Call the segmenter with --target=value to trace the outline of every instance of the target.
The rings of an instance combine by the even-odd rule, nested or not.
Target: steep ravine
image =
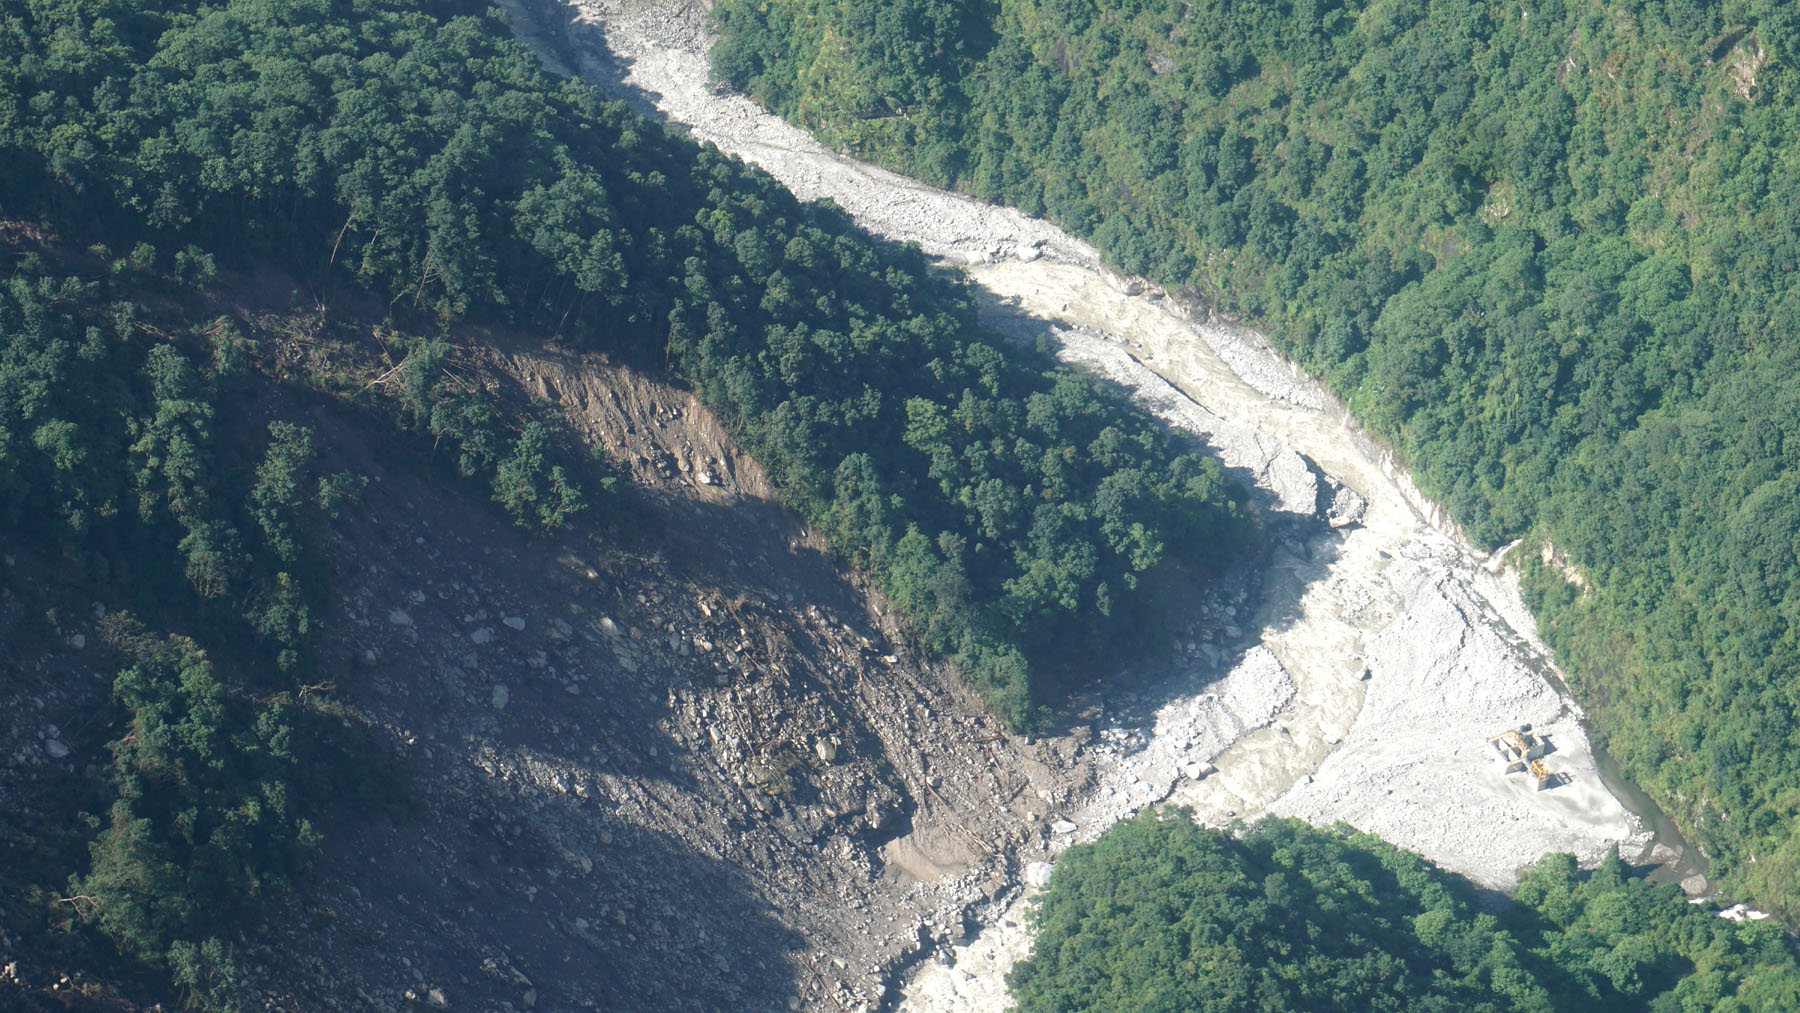
[[[1053,851],[1147,805],[1167,799],[1187,804],[1209,823],[1286,813],[1316,822],[1349,821],[1496,889],[1509,887],[1519,869],[1547,851],[1571,851],[1591,862],[1617,843],[1634,859],[1658,857],[1640,823],[1601,783],[1575,704],[1555,688],[1552,657],[1538,639],[1512,574],[1471,551],[1450,522],[1319,387],[1276,356],[1254,332],[1199,318],[1150,286],[1108,273],[1086,245],[1041,221],[940,191],[837,155],[741,98],[714,94],[705,84],[705,5],[694,0],[581,0],[523,10],[526,33],[548,57],[728,151],[762,166],[804,198],[830,198],[870,230],[962,266],[987,296],[992,322],[1021,336],[1047,330],[1059,340],[1064,356],[1124,385],[1173,426],[1191,432],[1257,491],[1278,539],[1258,602],[1226,605],[1224,633],[1184,644],[1170,670],[1148,676],[1143,693],[1108,701],[1094,750],[1096,782],[1053,827]],[[1000,975],[1026,942],[1015,905],[968,947],[939,950],[906,990],[906,1008],[961,1009],[1002,1003]],[[1553,743],[1557,786],[1542,792],[1497,765],[1488,737],[1526,723]],[[1048,866],[1028,863],[1019,871],[1027,882],[1041,881]]]

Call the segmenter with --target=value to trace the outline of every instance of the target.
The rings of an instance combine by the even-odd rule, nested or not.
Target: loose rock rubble
[[[1156,710],[1152,727],[1145,733],[1112,728],[1107,736],[1121,747],[1117,760],[1100,767],[1098,788],[1080,810],[1078,820],[1069,828],[1077,840],[1090,840],[1111,825],[1169,797],[1178,781],[1198,781],[1218,770],[1213,762],[1249,731],[1265,727],[1292,701],[1296,687],[1270,649],[1259,644],[1249,648],[1231,670],[1196,695],[1176,697]]]
[[[314,1010],[421,1006],[451,1009],[854,1009],[880,1001],[908,969],[967,940],[985,913],[1012,902],[1020,865],[1046,855],[1054,822],[1087,790],[1093,761],[1073,735],[1025,741],[1009,734],[945,668],[918,653],[881,599],[829,556],[693,397],[608,361],[498,342],[479,382],[512,385],[566,409],[568,422],[625,473],[626,532],[589,517],[554,538],[527,538],[492,511],[471,510],[414,469],[395,467],[355,428],[321,410],[312,416],[338,467],[372,477],[361,510],[336,522],[337,614],[325,617],[320,667],[339,673],[336,692],[392,759],[412,798],[400,812],[348,813],[333,827],[306,889],[250,946],[244,986],[259,1007]]]

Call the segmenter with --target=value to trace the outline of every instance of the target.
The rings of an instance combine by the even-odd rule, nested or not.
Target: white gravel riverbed
[[[1601,785],[1577,709],[1546,677],[1554,665],[1519,597],[1515,575],[1470,551],[1444,517],[1321,390],[1248,329],[1192,319],[1156,289],[1106,271],[1091,248],[1047,223],[932,188],[828,151],[804,133],[739,97],[717,95],[706,86],[704,4],[694,0],[574,0],[569,16],[597,25],[611,54],[574,55],[575,68],[730,153],[762,166],[804,199],[831,198],[867,229],[959,265],[1002,306],[1054,325],[1065,358],[1120,383],[1173,426],[1192,433],[1256,488],[1263,507],[1297,518],[1282,533],[1260,604],[1235,619],[1237,636],[1186,646],[1151,719],[1098,731],[1098,744],[1116,758],[1090,797],[1069,805],[1058,845],[1089,839],[1147,804],[1179,801],[1213,824],[1277,813],[1324,824],[1343,820],[1500,890],[1546,851],[1570,851],[1591,863],[1617,843],[1631,859],[1649,847],[1638,821]],[[1005,1008],[1004,971],[1030,947],[1021,900],[968,943],[927,960],[905,989],[902,1009],[947,1011]],[[1500,769],[1486,739],[1525,722],[1549,738],[1558,785],[1544,792]],[[1338,507],[1362,501],[1361,520],[1335,529],[1325,521],[1339,487]],[[1041,881],[1049,869],[1031,864],[1021,878]]]

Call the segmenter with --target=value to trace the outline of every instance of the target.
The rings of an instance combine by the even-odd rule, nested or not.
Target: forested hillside
[[[7,919],[30,908],[165,975],[191,1005],[229,1007],[234,975],[230,923],[304,867],[324,812],[372,786],[353,743],[338,741],[328,683],[309,654],[326,585],[321,546],[333,511],[354,507],[359,477],[325,470],[313,432],[284,418],[262,421],[283,390],[349,403],[444,465],[445,478],[528,528],[550,528],[607,498],[608,477],[570,450],[545,406],[502,404],[453,370],[459,324],[505,324],[672,372],[689,382],[758,457],[795,508],[884,587],[931,646],[954,658],[1000,714],[1023,727],[1101,652],[1153,646],[1149,583],[1176,569],[1198,575],[1230,554],[1254,526],[1215,462],[1194,454],[1116,394],[977,327],[970,300],[915,253],[874,244],[831,206],[803,206],[765,177],[544,72],[485,6],[453,0],[27,2],[0,11],[0,223],[0,523],[65,555],[78,579],[142,607],[113,621],[106,645],[123,660],[107,716],[114,756],[85,860],[66,883],[22,883],[30,868],[5,869]],[[322,320],[340,299],[374,313],[384,361],[337,361],[323,344],[298,357],[260,353],[212,282],[219,272],[273,272],[317,293]]]
[[[254,916],[262,899],[298,879],[319,842],[319,826],[346,805],[363,806],[395,795],[365,743],[347,732],[332,691],[337,674],[321,670],[311,651],[329,602],[327,527],[361,495],[362,476],[329,468],[314,430],[269,409],[283,399],[274,377],[284,366],[236,316],[207,313],[211,258],[186,252],[162,263],[147,244],[125,257],[69,249],[11,224],[0,228],[0,258],[9,268],[0,292],[0,520],[8,550],[29,546],[60,555],[63,582],[115,607],[101,616],[99,650],[119,665],[108,699],[80,711],[113,755],[95,783],[82,784],[56,807],[88,805],[88,820],[49,828],[21,819],[6,829],[10,858],[0,873],[0,911],[7,929],[83,963],[95,957],[76,927],[92,927],[114,952],[165,970],[196,1004],[228,1006],[235,974],[227,924]],[[528,408],[444,382],[445,343],[421,341],[400,382],[378,389],[363,380],[386,369],[369,354],[345,357],[300,379],[296,391],[358,390],[369,426],[394,430],[425,459],[437,443],[446,473],[529,529],[551,528],[602,495],[604,476],[577,477],[553,430]],[[8,551],[6,599],[12,607],[43,592],[16,569]],[[7,658],[8,679],[31,668],[21,643]]]
[[[1054,673],[1137,637],[1145,605],[1139,580],[1167,558],[1206,565],[1241,538],[1239,510],[1214,463],[1184,452],[1142,415],[1039,353],[1002,355],[954,284],[930,278],[918,255],[876,247],[830,208],[801,206],[762,175],[666,134],[581,84],[552,80],[499,24],[461,4],[243,5],[119,3],[90,8],[35,3],[6,17],[10,60],[0,110],[0,152],[12,214],[28,210],[114,239],[212,251],[237,263],[262,259],[355,280],[400,310],[448,318],[468,313],[538,326],[580,346],[628,351],[647,362],[672,362],[766,463],[794,505],[878,577],[935,646],[957,656],[994,703],[1016,723],[1030,720],[1035,673]]]
[[[1690,906],[1674,886],[1657,887],[1629,875],[1615,854],[1586,876],[1568,855],[1548,856],[1522,878],[1515,902],[1495,914],[1480,910],[1471,885],[1412,854],[1343,826],[1324,831],[1293,820],[1264,823],[1240,838],[1201,828],[1179,808],[1161,816],[1149,811],[1066,853],[1031,917],[1038,931],[1033,951],[1008,977],[1022,1011],[1246,1010],[1571,1011],[1782,1010],[1800,1005],[1800,974],[1779,927],[1766,923],[1732,923]]]
[[[1494,547],[1524,536],[1524,558],[1548,540],[1577,564],[1585,592],[1527,559],[1527,589],[1606,745],[1711,854],[1728,881],[1794,919],[1800,911],[1800,412],[1800,146],[1800,13],[1788,2],[1480,3],[1175,0],[879,0],[726,0],[717,8],[716,76],[861,155],[1046,216],[1093,240],[1113,261],[1253,319],[1390,441],[1473,536]]]

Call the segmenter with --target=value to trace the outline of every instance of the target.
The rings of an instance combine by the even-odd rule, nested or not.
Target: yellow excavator
[[[1551,780],[1551,772],[1541,759],[1531,759],[1529,763],[1528,769],[1536,781],[1539,790],[1548,787]]]
[[[1535,781],[1537,789],[1542,790],[1552,785],[1552,773],[1540,758],[1549,746],[1542,739],[1526,734],[1525,725],[1517,729],[1510,729],[1494,736],[1490,739],[1506,768],[1506,773],[1529,772]]]
[[[1530,751],[1531,747],[1523,734],[1516,730],[1508,730],[1495,738],[1516,751],[1518,757],[1525,757]]]

